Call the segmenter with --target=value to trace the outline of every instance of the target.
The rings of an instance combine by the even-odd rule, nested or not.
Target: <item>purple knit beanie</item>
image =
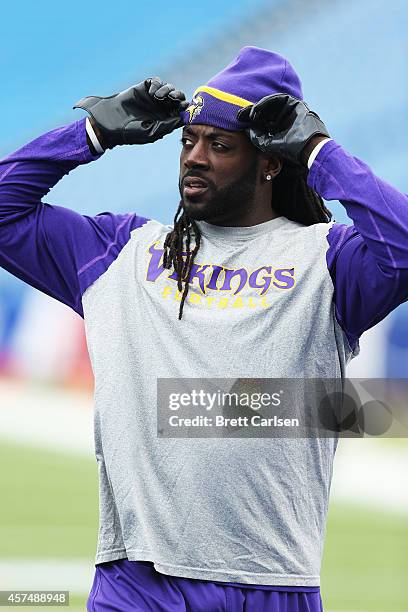
[[[303,99],[301,84],[300,80],[291,64],[281,55],[258,47],[246,46],[241,49],[236,59],[220,72],[209,80],[207,84],[199,87],[195,90],[190,106],[180,114],[185,124],[203,124],[233,131],[244,130],[248,124],[238,121],[236,117],[237,113],[240,109],[257,102],[265,96],[280,93],[287,93],[299,99]]]

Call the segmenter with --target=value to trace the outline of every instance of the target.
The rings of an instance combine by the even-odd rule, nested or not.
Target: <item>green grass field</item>
[[[2,502],[0,509],[0,559],[58,558],[63,559],[82,558],[92,563],[95,550],[98,518],[97,511],[98,496],[96,464],[91,460],[32,449],[24,446],[0,443],[0,486]],[[332,504],[329,514],[322,572],[322,594],[326,612],[406,612],[408,608],[408,516],[369,511],[359,508]],[[85,610],[86,593],[72,593],[70,610]],[[62,609],[50,606],[51,610]]]

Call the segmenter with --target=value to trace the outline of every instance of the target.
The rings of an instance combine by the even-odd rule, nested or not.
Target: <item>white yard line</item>
[[[12,559],[0,560],[0,590],[67,590],[73,593],[88,593],[92,586],[95,568],[92,560],[74,559],[69,560],[51,559],[39,560]]]
[[[344,439],[339,442],[339,446],[335,457],[331,493],[331,502],[355,503],[368,509],[388,511],[399,514],[408,514],[408,445],[395,448],[378,440],[372,439]]]
[[[6,441],[22,443],[43,449],[61,452],[68,452],[93,458],[93,397],[88,393],[76,391],[61,391],[61,389],[0,379],[0,438]]]

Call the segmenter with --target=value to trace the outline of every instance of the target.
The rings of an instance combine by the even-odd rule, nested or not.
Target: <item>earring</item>
[[[266,174],[266,180],[269,181],[273,178],[272,177],[269,173],[267,176]]]

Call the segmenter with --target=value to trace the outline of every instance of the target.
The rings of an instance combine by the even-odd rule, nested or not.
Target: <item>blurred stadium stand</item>
[[[367,162],[377,174],[403,191],[408,192],[408,156],[405,139],[408,98],[408,79],[406,67],[408,44],[406,29],[408,6],[403,0],[358,0],[354,2],[335,0],[274,0],[267,2],[213,3],[217,8],[217,17],[202,10],[184,11],[182,27],[177,32],[177,44],[172,36],[160,37],[160,52],[154,57],[154,43],[147,54],[145,45],[138,61],[138,43],[131,43],[131,31],[121,33],[122,72],[106,72],[88,86],[82,74],[64,102],[68,110],[78,97],[95,93],[106,95],[156,73],[174,83],[190,96],[196,88],[232,60],[243,45],[252,45],[265,47],[283,54],[290,60],[301,77],[305,99],[326,123],[332,136],[353,154]],[[80,318],[53,300],[25,286],[0,269],[0,368],[8,375],[38,378],[68,384],[91,385],[91,370],[87,359],[83,328]],[[159,143],[142,147],[123,147],[107,153],[96,163],[77,169],[56,186],[46,200],[89,215],[108,210],[124,212],[132,210],[167,223],[171,222],[178,200],[177,178],[180,133],[174,133]],[[367,376],[408,377],[408,305],[404,304],[388,317],[387,322],[366,335],[372,339],[377,358],[367,353],[358,358],[368,364],[364,371]],[[47,126],[36,123],[37,133],[83,117],[82,111],[68,111],[62,116],[57,103],[47,114]],[[340,203],[329,203],[335,220],[350,223]],[[169,16],[168,27],[170,33],[181,16]],[[133,44],[135,61],[131,61],[125,51]],[[21,139],[21,129],[15,148],[31,138]],[[4,155],[14,148],[1,146],[0,153]],[[56,117],[55,124],[49,125],[50,115]]]

